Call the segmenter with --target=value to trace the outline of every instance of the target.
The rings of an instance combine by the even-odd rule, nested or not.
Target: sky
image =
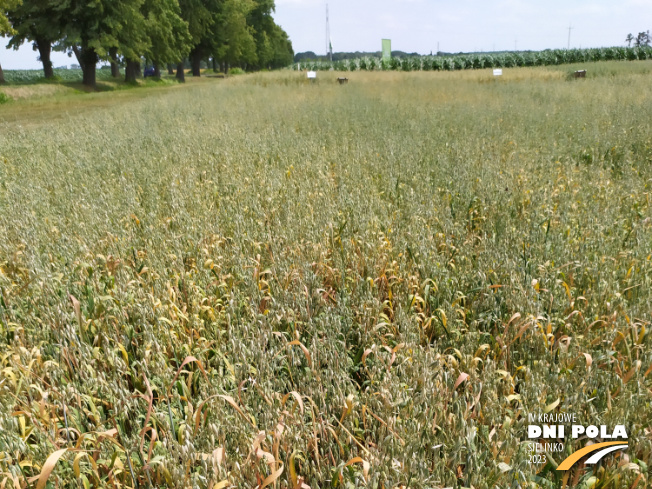
[[[466,52],[504,50],[538,50],[567,47],[570,25],[570,48],[589,47],[623,46],[628,33],[652,30],[652,0],[382,0],[329,0],[331,38],[334,51],[380,51],[382,38],[392,39],[392,49],[425,54],[439,50],[445,52]],[[318,54],[326,53],[325,0],[276,0],[275,20],[290,36],[295,52],[313,51]],[[30,44],[17,51],[1,49],[8,39],[0,39],[0,63],[4,69],[28,69],[41,67]],[[53,53],[52,60],[55,66],[69,65],[77,61],[60,53]]]

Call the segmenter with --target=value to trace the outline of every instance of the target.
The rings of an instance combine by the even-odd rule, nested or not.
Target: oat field
[[[643,488],[650,484],[652,455],[652,120],[652,61],[543,68],[513,68],[496,80],[489,70],[458,72],[355,72],[346,86],[335,83],[337,73],[319,72],[317,83],[308,83],[304,74],[288,71],[130,91],[13,101],[0,106],[0,487],[7,488],[435,488]],[[567,440],[565,453],[551,454],[544,463],[531,464],[527,435],[528,413],[569,412],[587,424],[626,424],[631,447],[624,453],[563,473],[554,467],[587,440]],[[571,80],[570,71],[587,68],[585,80]]]

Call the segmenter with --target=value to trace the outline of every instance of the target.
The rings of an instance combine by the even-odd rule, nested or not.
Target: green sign
[[[391,40],[389,39],[383,39],[382,42],[382,59],[387,61],[391,59]]]

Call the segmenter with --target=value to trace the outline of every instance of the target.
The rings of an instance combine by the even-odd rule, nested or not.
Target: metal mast
[[[332,47],[330,34],[329,11],[328,2],[326,2],[326,52],[328,56],[330,61],[332,62]]]

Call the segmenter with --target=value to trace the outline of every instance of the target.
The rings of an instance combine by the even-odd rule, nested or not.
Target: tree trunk
[[[94,89],[96,86],[96,65],[98,61],[98,57],[97,54],[93,48],[73,46],[73,50],[80,65],[83,73],[83,84]]]
[[[214,56],[212,59],[212,68],[214,73],[217,73],[218,71],[217,61],[216,60]]]
[[[175,71],[174,70],[174,65],[172,63],[168,63],[167,66],[168,71],[168,75],[174,75]]]
[[[190,53],[191,59],[192,74],[195,78],[201,76],[201,63],[202,55],[201,50],[195,49]]]
[[[177,66],[176,78],[179,82],[184,83],[185,81],[184,62],[180,61]]]
[[[51,42],[47,40],[43,39],[36,39],[37,48],[39,52],[40,60],[43,65],[44,75],[46,79],[50,79],[54,77],[53,66],[51,60]]]
[[[127,60],[126,64],[125,73],[125,83],[136,83],[136,78],[138,74],[140,63],[139,61],[131,60]]]
[[[154,65],[154,76],[156,79],[160,79],[161,77],[161,72],[160,65],[156,63]]]
[[[94,88],[96,87],[96,62],[86,63],[84,68],[82,69],[83,73],[83,85]]]
[[[114,78],[118,78],[120,77],[120,73],[117,54],[117,48],[111,48],[109,52],[111,61],[110,66],[111,64],[111,76]]]
[[[72,49],[73,51],[80,67],[82,68],[82,72],[83,70],[83,62],[81,54],[81,50],[78,46],[74,45],[73,44]]]
[[[6,83],[5,80],[4,75],[1,64],[0,65],[0,84],[4,84]]]

